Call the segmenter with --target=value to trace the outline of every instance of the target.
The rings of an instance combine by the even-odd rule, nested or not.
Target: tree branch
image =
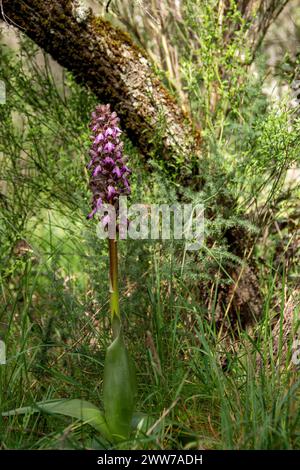
[[[160,82],[153,71],[151,63],[143,51],[136,46],[127,34],[111,26],[109,22],[93,15],[91,10],[80,10],[77,0],[1,0],[0,19],[18,28],[31,38],[60,64],[73,73],[77,81],[87,86],[94,92],[101,102],[110,103],[120,117],[129,137],[145,156],[149,156],[156,152],[172,168],[190,160],[191,156],[199,153],[200,139],[191,122]],[[160,131],[159,143],[154,137],[158,127]]]
[[[289,1],[290,0],[239,0],[238,4],[244,18],[249,24],[248,36],[252,51],[252,61],[254,60],[256,53],[265,37],[270,26],[278,17]]]

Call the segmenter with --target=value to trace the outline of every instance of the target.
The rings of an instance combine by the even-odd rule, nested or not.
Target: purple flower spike
[[[119,138],[122,132],[119,127],[119,118],[115,112],[111,112],[109,103],[108,105],[98,105],[92,115],[90,126],[92,133],[91,139],[92,143],[89,153],[91,159],[87,166],[90,173],[90,182],[89,186],[92,193],[92,209],[87,218],[90,219],[99,211],[103,203],[109,203],[114,205],[118,210],[118,199],[120,195],[129,195],[131,191],[127,177],[131,174],[131,170],[125,165],[125,159],[123,156],[123,144]],[[106,218],[105,222],[108,222]]]
[[[95,144],[99,144],[101,142],[105,139],[104,135],[101,133],[97,135],[94,141]],[[98,128],[97,130],[97,126],[94,127],[96,127],[96,131],[94,132],[97,132]]]

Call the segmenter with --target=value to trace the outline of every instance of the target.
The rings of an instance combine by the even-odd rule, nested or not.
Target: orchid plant
[[[125,345],[122,328],[122,320],[119,306],[117,234],[116,238],[108,238],[110,267],[109,271],[110,289],[110,312],[112,332],[112,343],[107,349],[104,367],[103,390],[103,397],[104,411],[100,410],[94,405],[84,400],[76,399],[64,400],[54,400],[37,403],[33,406],[20,408],[2,414],[6,416],[42,411],[70,416],[89,424],[95,428],[106,442],[120,445],[129,439],[132,429],[136,428],[139,432],[146,430],[150,423],[149,418],[140,414],[134,414],[136,391],[136,380],[134,367]],[[92,144],[89,152],[90,160],[87,166],[90,176],[89,186],[92,193],[91,210],[86,219],[91,219],[99,215],[104,229],[109,223],[109,215],[100,215],[102,206],[106,204],[112,205],[118,214],[120,195],[130,195],[130,186],[128,178],[132,172],[126,165],[126,159],[123,155],[123,144],[120,139],[121,133],[119,126],[119,119],[116,113],[111,111],[109,104],[97,106],[92,115],[90,126]]]
[[[110,281],[110,304],[113,341],[107,351],[104,369],[103,394],[105,417],[109,430],[115,440],[126,439],[129,435],[134,408],[136,389],[135,371],[124,342],[119,304],[118,279],[118,262],[117,239],[108,238],[110,267],[109,273]],[[92,192],[92,210],[87,217],[89,219],[95,216],[104,202],[113,205],[118,215],[119,195],[129,195],[131,190],[128,179],[131,171],[125,164],[125,160],[123,156],[123,144],[120,140],[121,131],[119,127],[119,119],[116,113],[111,111],[109,105],[99,105],[93,113],[90,126],[92,133],[92,147],[90,151],[90,161],[87,166],[90,172],[90,188]],[[107,226],[109,222],[109,215],[102,216],[102,225]]]

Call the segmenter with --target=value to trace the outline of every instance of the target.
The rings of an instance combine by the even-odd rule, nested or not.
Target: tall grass
[[[144,301],[144,311],[132,316],[128,334],[128,344],[137,366],[139,389],[139,410],[150,414],[157,423],[149,435],[144,435],[128,445],[135,448],[178,449],[196,448],[207,449],[288,449],[299,447],[299,378],[291,362],[292,338],[288,338],[287,353],[280,347],[277,356],[273,354],[272,318],[274,314],[268,298],[273,296],[272,278],[270,278],[262,320],[253,333],[241,332],[234,340],[235,348],[223,350],[214,325],[206,320],[196,300],[183,288],[173,289],[178,283],[174,253],[153,249],[150,257],[150,272],[147,276]],[[82,241],[81,228],[63,229],[46,212],[44,223],[29,234],[36,254],[30,252],[23,255],[22,263],[9,281],[1,279],[2,298],[1,321],[6,323],[7,365],[0,368],[1,398],[1,410],[7,410],[52,398],[85,398],[101,406],[101,393],[104,353],[108,341],[106,283],[105,270],[98,269],[98,279],[89,276],[94,260],[89,257],[88,248]],[[3,448],[101,448],[101,439],[90,427],[59,416],[42,414],[1,419],[1,444]],[[133,297],[143,283],[142,279],[126,293]],[[222,354],[227,354],[227,366],[222,368]],[[144,334],[148,325],[152,342]],[[281,316],[285,306],[281,304]]]

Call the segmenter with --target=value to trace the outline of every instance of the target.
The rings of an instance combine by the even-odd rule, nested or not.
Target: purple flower
[[[105,134],[106,137],[114,135],[114,129],[110,127],[106,129]]]
[[[90,182],[89,186],[92,193],[92,209],[87,218],[91,220],[104,203],[109,203],[114,205],[118,210],[118,199],[120,195],[129,195],[131,190],[127,176],[132,172],[125,164],[126,159],[123,156],[123,144],[119,138],[122,132],[119,127],[119,119],[115,112],[111,112],[109,103],[108,105],[98,105],[92,115],[90,126],[92,133],[91,137],[92,143],[89,153],[91,159],[87,166],[90,173]]]
[[[97,165],[93,171],[92,175],[93,177],[97,176],[98,173],[101,172],[101,166],[99,165]]]
[[[99,197],[96,202],[96,209],[99,210],[97,209],[101,208],[102,204],[102,199],[103,198]]]
[[[105,144],[104,148],[104,152],[109,153],[110,153],[115,149],[115,145],[111,142],[107,142],[109,143]]]
[[[106,228],[110,222],[110,217],[107,213],[102,219],[102,222],[103,228]]]
[[[129,183],[127,179],[128,178],[123,178],[123,182],[125,187],[128,192],[129,195],[131,191],[131,189]]]
[[[127,174],[131,174],[131,170],[125,165],[121,168],[121,174],[124,175],[127,173]]]
[[[94,218],[93,217],[95,214],[97,210],[95,207],[88,215],[87,218],[88,219]]]
[[[116,174],[116,178],[119,179],[121,178],[122,174],[120,168],[117,166],[115,166],[112,172],[115,176]]]

